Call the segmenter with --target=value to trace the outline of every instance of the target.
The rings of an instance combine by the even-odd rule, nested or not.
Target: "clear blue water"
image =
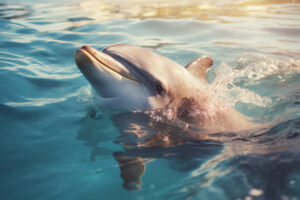
[[[300,1],[258,1],[253,0],[234,2],[227,1],[195,2],[178,3],[172,2],[150,3],[145,1],[132,3],[100,1],[63,1],[15,1],[3,0],[0,5],[0,158],[0,196],[2,200],[37,199],[192,199],[300,199],[300,14]],[[207,55],[213,57],[215,63],[208,73],[208,79],[212,88],[221,99],[244,114],[253,117],[258,123],[270,123],[264,130],[236,134],[220,133],[213,136],[217,140],[203,141],[191,141],[172,147],[141,148],[137,147],[126,151],[121,144],[127,142],[111,118],[114,114],[112,111],[98,106],[93,97],[90,86],[77,68],[73,59],[74,51],[83,45],[89,45],[100,49],[116,43],[133,44],[149,48],[184,65],[198,56]],[[119,154],[138,156],[147,161],[146,169],[140,190],[131,191],[124,189],[120,175],[120,169],[114,155]]]

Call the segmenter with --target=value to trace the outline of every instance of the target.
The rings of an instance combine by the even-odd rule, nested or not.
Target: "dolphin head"
[[[75,61],[79,69],[90,83],[99,98],[101,103],[116,108],[137,109],[160,108],[164,107],[177,99],[189,96],[195,91],[195,87],[199,88],[202,84],[194,78],[186,69],[173,61],[167,58],[141,47],[130,45],[117,44],[106,48],[100,51],[88,46],[84,46],[75,52]]]

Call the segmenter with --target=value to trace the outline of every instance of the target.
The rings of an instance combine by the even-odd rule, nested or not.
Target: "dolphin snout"
[[[101,97],[108,98],[124,95],[121,93],[125,93],[121,89],[127,88],[127,92],[137,88],[141,86],[140,81],[130,74],[129,69],[117,60],[111,56],[103,52],[88,46],[82,46],[81,48],[75,51],[74,59],[79,69],[85,77],[90,83],[94,89]]]

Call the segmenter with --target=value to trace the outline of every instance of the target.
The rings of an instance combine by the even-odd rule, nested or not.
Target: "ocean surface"
[[[183,1],[95,1],[91,0],[81,1],[46,1],[2,0],[0,4],[0,184],[0,200],[7,200],[78,200],[103,200],[122,199],[126,200],[175,199],[232,199],[236,200],[267,199],[300,200],[300,4],[299,0]],[[217,133],[212,140],[191,140],[175,146],[145,148],[134,146],[129,150],[123,148],[130,138],[123,137],[116,120],[132,119],[133,112],[128,117],[98,105],[89,84],[74,64],[74,51],[84,45],[89,45],[99,49],[118,43],[133,44],[148,48],[175,61],[183,66],[199,56],[208,55],[214,59],[214,64],[209,70],[207,76],[211,88],[222,101],[261,124],[266,124],[263,129],[237,133]],[[138,190],[129,190],[124,187],[115,155],[137,156],[147,164]],[[180,134],[182,129],[173,125],[159,126],[158,131],[173,132]]]

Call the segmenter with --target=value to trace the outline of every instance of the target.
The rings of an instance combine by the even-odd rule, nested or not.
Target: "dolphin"
[[[193,88],[201,86],[195,78],[185,69],[173,61],[167,58],[143,48],[130,45],[119,45],[121,44],[108,47],[101,51],[99,51],[91,47],[85,46],[75,52],[75,60],[78,67],[93,87],[102,104],[108,105],[109,107],[131,109],[153,109],[165,107],[172,100],[192,95],[193,90],[187,90],[187,88]],[[177,91],[180,87],[183,91]]]
[[[227,131],[239,131],[255,127],[249,118],[231,108],[217,98],[215,94],[208,87],[206,81],[206,73],[209,67],[213,64],[213,60],[208,56],[199,57],[190,62],[184,67],[175,62],[170,59],[144,48],[137,46],[125,44],[116,44],[105,48],[101,51],[88,46],[84,46],[75,52],[75,61],[78,67],[85,77],[90,82],[100,104],[112,108],[132,110],[138,109],[142,110],[153,109],[172,109],[175,117],[190,124],[196,125],[212,132]]]
[[[206,73],[209,67],[213,65],[213,60],[208,56],[204,56],[194,59],[184,67],[168,58],[141,47],[124,44],[117,44],[105,48],[101,51],[88,46],[84,46],[75,52],[75,61],[78,67],[93,88],[96,98],[102,106],[130,111],[141,110],[146,112],[138,113],[130,112],[112,116],[112,120],[124,137],[119,142],[126,151],[113,153],[114,158],[119,164],[124,188],[131,190],[140,189],[142,177],[145,171],[146,163],[157,157],[166,157],[159,151],[157,156],[152,149],[162,148],[167,152],[183,144],[187,141],[196,141],[215,140],[213,133],[224,132],[236,132],[256,128],[256,124],[252,123],[249,118],[231,108],[221,101],[208,86],[206,79]],[[150,110],[165,114],[171,122],[154,120],[146,113]],[[214,150],[208,154],[215,154]],[[151,151],[150,155],[144,154]]]

